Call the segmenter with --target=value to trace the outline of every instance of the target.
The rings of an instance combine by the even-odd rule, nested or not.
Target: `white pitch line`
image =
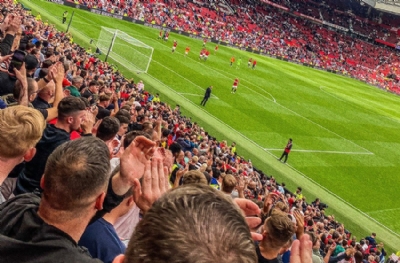
[[[175,74],[189,82],[197,88],[203,91],[203,92],[206,90],[204,89],[190,80],[185,77],[181,75],[175,71],[163,65],[159,62],[154,60],[153,58],[152,61],[156,62],[158,64],[168,70],[175,73]],[[219,101],[219,98],[213,94],[211,94],[211,96],[217,98]]]
[[[288,108],[277,102],[276,101],[276,100],[271,94],[267,92],[273,99],[273,100],[254,90],[244,85],[241,87],[244,87],[258,94],[266,99],[275,103],[285,109],[304,119],[333,134],[340,138],[353,144],[365,151],[369,154],[373,154],[372,152],[367,149],[348,139],[347,139],[340,135],[317,123],[298,113]],[[216,72],[226,78],[229,76],[225,75],[226,74],[231,75],[233,74],[226,72],[225,71],[223,75],[219,70],[215,69],[212,68],[189,57],[189,59],[193,60],[194,62],[198,63],[207,68]],[[152,61],[153,61],[159,64],[168,69],[168,68],[153,59]],[[166,48],[165,46],[160,43],[156,42],[156,43],[161,45]],[[203,90],[202,88],[192,82],[193,84],[197,86],[201,89]],[[174,72],[179,75],[179,74],[172,70],[170,71]],[[180,54],[179,52],[176,53]],[[185,77],[182,78],[186,79]]]
[[[242,84],[241,87],[246,88],[261,96],[268,100],[273,102],[276,103],[276,100],[272,94],[266,91],[257,85],[251,82],[246,80],[242,80],[243,83],[243,81],[247,82],[261,90],[269,95],[271,98],[268,97],[254,90],[247,86]],[[223,72],[227,74],[223,74],[218,70],[210,67],[204,63],[202,63],[188,56],[184,58],[187,58],[198,64],[199,64],[211,70],[216,72],[220,75],[221,75],[225,78],[232,80],[232,78],[235,78],[238,77],[233,74],[227,72]],[[162,46],[165,49],[169,49],[169,48],[162,44],[158,42],[156,42],[157,44]],[[176,51],[176,53],[182,56],[184,56],[183,52]],[[155,40],[149,37],[143,37],[151,40]],[[126,32],[129,32],[134,33],[133,31],[126,30]],[[226,75],[230,75],[234,77],[229,77]],[[155,59],[151,60],[154,61],[154,60]]]
[[[354,107],[360,108],[366,111],[368,111],[378,115],[379,117],[383,117],[393,121],[397,123],[400,123],[400,119],[396,118],[392,116],[387,116],[381,113],[376,112],[372,110],[369,110],[359,105],[354,103],[350,103],[350,102],[341,98],[336,95],[329,92],[323,89],[328,87],[323,86],[320,86],[320,90],[326,94],[337,99],[338,100],[342,101],[344,103],[349,104]]]
[[[384,212],[395,211],[400,210],[400,208],[394,208],[390,209],[385,209],[372,211],[366,212],[364,212],[368,214],[375,213],[380,213]]]
[[[321,150],[304,150],[298,149],[300,150],[293,149],[295,150],[291,150],[291,152],[297,152],[314,153],[324,153],[341,154],[350,154],[359,155],[373,155],[373,153],[369,152],[353,152],[339,151]],[[263,150],[268,151],[283,151],[283,149],[278,149],[266,148]]]

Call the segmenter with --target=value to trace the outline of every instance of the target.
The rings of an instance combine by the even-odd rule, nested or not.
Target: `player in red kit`
[[[208,50],[205,50],[204,59],[206,61],[210,53]]]
[[[216,54],[217,50],[218,52],[219,47],[217,44],[214,49],[214,54]]]
[[[199,58],[200,60],[203,59],[203,58],[205,54],[205,49],[204,48],[200,51]]]
[[[162,39],[163,34],[163,30],[160,30],[159,34],[158,39]]]
[[[174,53],[176,49],[177,45],[177,41],[175,39],[173,45],[172,49],[172,53]]]
[[[284,162],[285,164],[288,158],[288,154],[290,153],[292,146],[292,141],[291,137],[288,141],[288,142],[284,150],[284,151],[281,156],[278,160],[281,161],[283,157],[285,157]]]
[[[234,81],[231,92],[233,94],[235,94],[238,86],[239,80],[237,77]]]
[[[185,56],[184,54],[185,57],[189,54],[190,48],[188,45],[185,50]]]
[[[257,62],[256,60],[253,60],[252,69],[254,70],[256,66]]]

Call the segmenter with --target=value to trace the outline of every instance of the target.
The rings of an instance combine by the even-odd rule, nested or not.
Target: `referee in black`
[[[206,102],[207,102],[211,95],[211,93],[213,86],[209,86],[206,90],[204,97],[201,103],[202,106],[205,106]]]

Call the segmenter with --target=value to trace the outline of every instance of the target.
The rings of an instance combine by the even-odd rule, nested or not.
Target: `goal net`
[[[108,56],[125,67],[130,70],[134,69],[140,72],[147,72],[151,61],[154,49],[140,41],[122,31],[115,29],[105,27],[101,27],[101,31],[97,41],[97,47],[103,54],[107,54],[110,48],[109,56]]]

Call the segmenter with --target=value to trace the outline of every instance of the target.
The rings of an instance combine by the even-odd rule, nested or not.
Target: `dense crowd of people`
[[[388,14],[384,14],[366,6],[361,6],[358,1],[332,1],[314,2],[310,0],[300,0],[286,1],[282,0],[266,1],[245,0],[217,1],[200,0],[191,2],[178,0],[158,1],[149,0],[143,1],[132,0],[126,1],[109,1],[75,0],[75,2],[91,8],[96,8],[113,13],[117,13],[150,23],[210,38],[236,46],[259,51],[267,55],[282,57],[298,63],[305,63],[323,69],[338,72],[400,94],[400,86],[398,82],[400,71],[399,67],[400,59],[394,48],[398,41],[398,29],[400,22],[398,16]],[[390,42],[393,47],[379,45],[356,38],[357,35],[372,39],[379,39],[385,42]],[[323,25],[326,22],[331,25],[330,29]],[[342,28],[340,31],[334,27]]]
[[[71,37],[10,2],[5,4],[11,12],[5,16],[1,25],[0,107],[0,261],[5,262],[259,262],[309,263],[360,262],[381,263],[385,261],[386,253],[383,243],[377,243],[375,232],[365,238],[356,238],[332,215],[324,214],[327,206],[318,199],[308,204],[299,186],[293,194],[274,178],[257,170],[250,161],[238,155],[236,144],[214,138],[194,121],[181,115],[179,105],[173,107],[161,101],[159,94],[150,94],[142,81],[127,79],[109,65],[92,56],[72,41]]]

